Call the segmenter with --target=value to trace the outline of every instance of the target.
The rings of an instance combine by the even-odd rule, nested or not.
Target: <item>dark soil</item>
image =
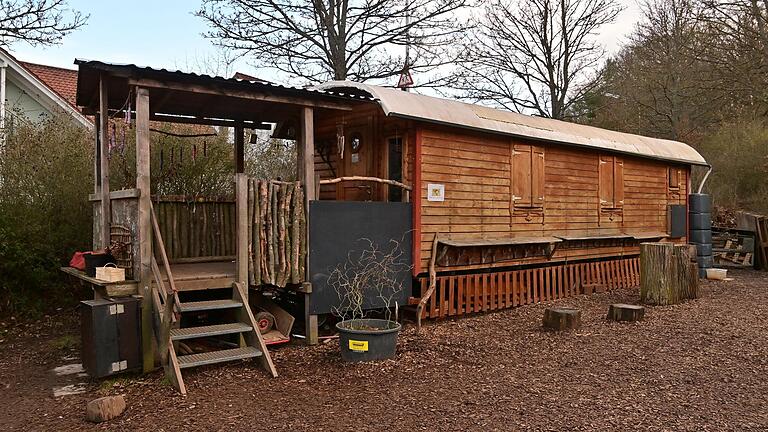
[[[181,398],[163,380],[161,373],[115,381],[92,382],[86,394],[54,398],[50,389],[60,381],[49,370],[67,362],[61,361],[73,349],[57,343],[66,331],[76,333],[76,321],[71,313],[21,329],[5,324],[0,343],[0,428],[4,430],[231,430],[340,431],[591,430],[709,431],[768,430],[768,274],[743,271],[733,273],[734,281],[703,283],[701,299],[674,306],[648,308],[643,322],[629,324],[605,321],[609,303],[637,303],[636,288],[552,302],[558,306],[575,307],[582,310],[582,329],[568,334],[544,331],[540,322],[547,303],[459,319],[428,323],[419,335],[411,324],[402,331],[396,359],[378,363],[342,364],[336,339],[315,347],[288,346],[275,349],[272,355],[281,377],[272,380],[252,362],[185,371],[189,396]],[[101,425],[90,425],[83,420],[86,401],[108,394],[124,394],[129,407],[122,417]]]

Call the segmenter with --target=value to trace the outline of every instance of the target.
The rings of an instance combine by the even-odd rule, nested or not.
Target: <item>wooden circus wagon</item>
[[[356,249],[363,238],[380,244],[397,239],[411,268],[401,273],[406,288],[397,299],[400,306],[418,307],[418,317],[443,317],[499,309],[638,283],[639,242],[654,240],[686,242],[686,207],[691,165],[707,165],[696,151],[683,143],[625,134],[358,83],[333,81],[310,89],[91,61],[79,61],[77,103],[97,119],[94,201],[94,248],[103,248],[118,240],[131,245],[129,256],[122,257],[131,279],[118,283],[106,283],[80,275],[102,296],[136,295],[141,297],[144,364],[146,371],[154,366],[153,337],[168,375],[183,392],[181,368],[255,356],[272,375],[276,375],[266,344],[283,340],[290,329],[280,327],[272,334],[260,334],[257,316],[262,309],[285,313],[266,297],[286,300],[296,306],[291,312],[305,324],[307,341],[317,343],[318,322],[331,312],[339,297],[328,283],[328,272]],[[150,121],[232,127],[235,195],[228,200],[198,199],[192,203],[151,195]],[[248,130],[269,129],[277,137],[297,142],[297,182],[248,178],[245,172],[244,143]],[[109,189],[108,117],[125,116],[125,110],[136,120],[136,187],[128,190]],[[212,337],[225,338],[232,346],[201,353],[182,353],[184,341]],[[203,314],[210,322],[190,320]]]

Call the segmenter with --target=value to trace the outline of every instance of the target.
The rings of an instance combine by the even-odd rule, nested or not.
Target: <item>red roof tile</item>
[[[77,86],[77,80],[78,72],[75,70],[60,68],[56,67],[25,62],[18,62],[24,67],[60,96],[76,108],[75,102]]]

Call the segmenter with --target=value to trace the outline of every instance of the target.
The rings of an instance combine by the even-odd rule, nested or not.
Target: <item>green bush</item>
[[[71,293],[71,287],[59,273],[58,268],[65,263],[75,250],[89,250],[91,241],[91,207],[87,197],[93,187],[93,146],[90,132],[62,113],[34,123],[17,116],[13,118],[13,127],[8,129],[5,144],[0,147],[0,312],[27,315],[37,314],[49,307],[57,307],[75,298]]]

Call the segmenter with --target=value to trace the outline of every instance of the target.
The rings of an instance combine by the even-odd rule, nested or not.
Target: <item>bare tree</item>
[[[205,0],[196,14],[207,22],[211,29],[206,35],[222,47],[232,49],[253,59],[256,66],[272,68],[298,78],[312,82],[320,82],[330,79],[363,81],[384,79],[398,75],[404,70],[427,72],[452,60],[442,56],[442,48],[454,43],[458,34],[466,29],[455,16],[455,12],[465,7],[469,0]],[[407,63],[404,58],[405,46],[410,46],[411,55]]]
[[[88,17],[75,10],[69,9],[66,0],[0,0],[0,46],[6,47],[18,41],[24,41],[34,46],[39,45],[54,45],[59,43],[64,36],[84,25]]]
[[[513,111],[530,112],[544,117],[565,118],[570,106],[580,100],[591,88],[585,84],[600,64],[604,50],[593,38],[600,27],[613,21],[621,9],[614,0],[495,0],[485,8],[484,14],[478,21],[477,29],[464,46],[464,60],[452,86],[459,91],[459,96],[478,102],[489,102]]]

